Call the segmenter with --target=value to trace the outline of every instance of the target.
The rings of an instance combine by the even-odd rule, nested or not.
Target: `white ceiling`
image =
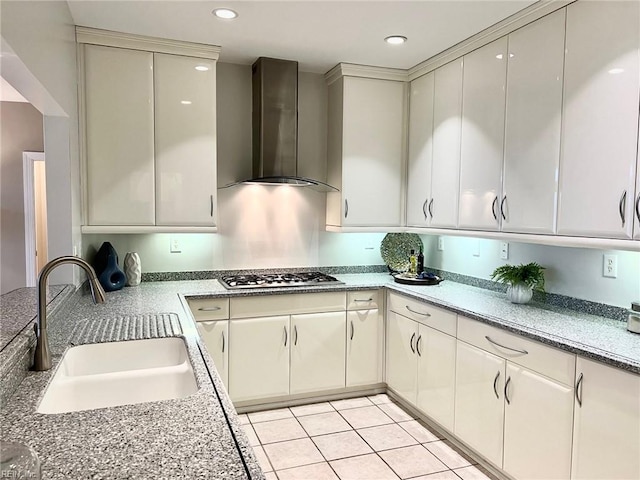
[[[471,0],[357,1],[317,0],[295,1],[232,1],[132,0],[120,1],[98,0],[67,0],[76,25],[222,46],[220,61],[232,63],[250,64],[260,55],[299,61],[301,71],[324,73],[340,62],[408,69],[423,61],[532,4],[535,0]],[[240,16],[233,21],[216,19],[211,13],[212,9],[225,6],[236,10]],[[400,46],[387,45],[382,39],[393,34],[405,35],[410,40]]]

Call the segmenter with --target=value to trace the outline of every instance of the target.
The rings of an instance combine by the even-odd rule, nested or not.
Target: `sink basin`
[[[52,414],[172,399],[183,398],[199,390],[184,340],[178,337],[79,345],[68,349],[61,361],[41,401],[37,411],[46,414]]]

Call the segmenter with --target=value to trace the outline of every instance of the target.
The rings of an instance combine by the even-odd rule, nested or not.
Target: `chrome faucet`
[[[42,269],[39,275],[38,284],[38,314],[37,321],[34,326],[37,341],[35,351],[33,371],[44,371],[51,368],[51,355],[49,349],[47,330],[47,298],[46,300],[47,280],[50,272],[58,266],[65,264],[71,264],[79,266],[86,271],[88,278],[92,296],[94,303],[104,303],[105,299],[105,293],[96,276],[94,269],[84,260],[78,257],[72,256],[63,256],[54,259],[47,263]]]

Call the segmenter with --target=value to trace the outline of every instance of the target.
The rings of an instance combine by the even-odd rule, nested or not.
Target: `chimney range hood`
[[[252,178],[227,185],[222,188],[251,183],[277,185],[307,186],[315,190],[326,192],[339,190],[324,182],[303,177],[297,176],[298,88],[298,63],[293,61],[261,57],[252,65],[252,147],[253,167]]]

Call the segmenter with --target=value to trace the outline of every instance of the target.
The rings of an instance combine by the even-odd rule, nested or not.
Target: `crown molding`
[[[403,69],[381,67],[361,65],[345,63],[340,63],[334,67],[324,75],[328,85],[332,83],[338,79],[345,76],[358,77],[407,82],[408,78],[407,70]]]
[[[212,45],[203,44],[145,36],[79,26],[76,26],[76,43],[90,44],[164,53],[211,59],[212,60],[218,60],[221,47]]]

